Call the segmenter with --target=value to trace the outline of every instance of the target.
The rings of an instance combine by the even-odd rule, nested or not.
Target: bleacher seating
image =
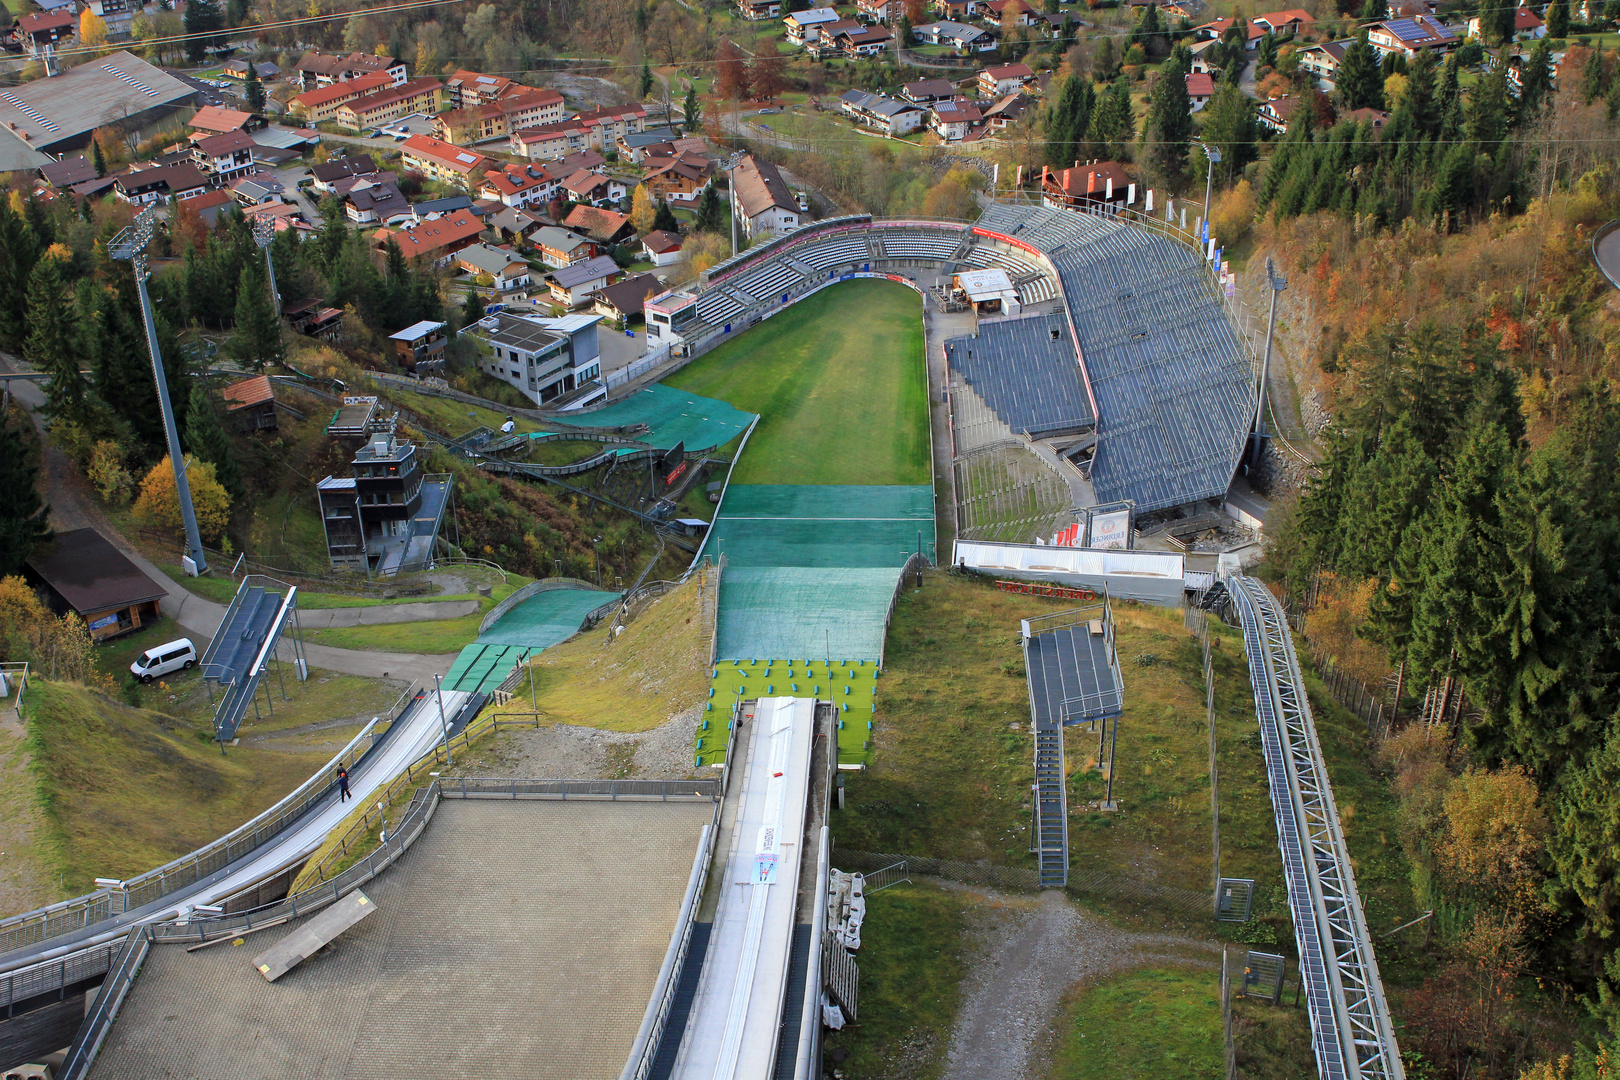
[[[700,297],[697,304],[698,317],[705,323],[717,326],[743,310],[743,306],[727,294],[718,290],[709,290]]]
[[[825,270],[838,264],[863,263],[869,260],[870,254],[863,234],[856,234],[838,239],[815,243],[794,251],[794,257],[818,270]]]
[[[1041,274],[1016,286],[1022,304],[1027,307],[1054,299],[1057,295],[1056,283],[1049,275]]]
[[[1043,273],[1043,269],[1027,259],[1016,256],[996,248],[984,245],[977,245],[966,253],[961,261],[965,265],[977,268],[988,268],[992,267],[1004,269],[1014,278],[1036,273]]]
[[[944,262],[955,252],[961,238],[958,233],[930,232],[889,227],[883,231],[882,241],[889,259],[937,262]]]
[[[728,284],[740,291],[761,300],[777,298],[784,290],[801,285],[804,280],[802,275],[784,262],[774,260]]]

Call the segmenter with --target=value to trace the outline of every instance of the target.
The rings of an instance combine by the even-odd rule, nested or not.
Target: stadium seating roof
[[[1097,408],[1098,449],[1091,473],[1099,502],[1131,500],[1139,514],[1225,494],[1244,448],[1254,404],[1253,372],[1199,253],[1159,233],[1117,219],[1028,205],[992,204],[977,224],[1042,249],[1057,269]]]

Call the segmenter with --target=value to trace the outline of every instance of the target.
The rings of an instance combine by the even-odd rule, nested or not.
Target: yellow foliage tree
[[[31,662],[33,673],[46,678],[76,681],[105,690],[112,688],[111,681],[96,670],[95,646],[85,621],[73,612],[59,619],[45,607],[22,577],[10,576],[0,580],[0,651],[10,659],[22,659]]]
[[[1540,877],[1539,862],[1549,826],[1535,783],[1522,769],[1510,767],[1499,770],[1471,769],[1453,781],[1445,797],[1446,828],[1435,849],[1442,874],[1463,894],[1519,909],[1533,900]]]
[[[98,50],[107,44],[108,32],[106,22],[88,7],[80,14],[78,35],[82,46]]]
[[[1257,201],[1249,181],[1244,179],[1231,189],[1221,194],[1211,211],[1211,222],[1214,233],[1227,248],[1234,246],[1246,236],[1252,226],[1257,212]]]
[[[161,462],[150,470],[141,482],[140,492],[133,509],[136,519],[144,524],[178,534],[183,528],[178,495],[170,457],[165,456]],[[228,522],[231,499],[216,478],[214,465],[209,462],[197,462],[189,454],[186,459],[187,478],[199,532],[205,541],[218,541]]]
[[[646,187],[643,183],[634,189],[630,220],[638,235],[652,232],[657,213],[656,206]]]

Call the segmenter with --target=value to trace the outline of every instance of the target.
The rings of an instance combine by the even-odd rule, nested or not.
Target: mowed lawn
[[[723,400],[762,417],[731,479],[740,484],[790,484],[915,485],[930,483],[928,425],[920,303],[916,292],[891,281],[855,280],[822,290],[711,352],[666,380],[671,386]]]

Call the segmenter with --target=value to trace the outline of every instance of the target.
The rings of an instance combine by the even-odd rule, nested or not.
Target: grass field
[[[669,385],[719,399],[762,416],[731,478],[738,484],[823,484],[912,485],[929,483],[929,445],[921,312],[917,295],[899,283],[861,279],[834,286],[805,299],[698,360],[666,380]]]
[[[1218,970],[1201,967],[1150,967],[1107,978],[1080,990],[1060,1024],[1053,1075],[1060,1080],[1158,1080],[1167,1076],[1186,1080],[1217,1080],[1224,1075],[1222,1019]]]
[[[356,626],[305,631],[305,639],[310,642],[333,647],[367,651],[437,654],[456,652],[477,638],[481,621],[493,607],[530,580],[516,575],[509,575],[507,584],[493,587],[492,597],[481,598],[479,611],[461,618],[415,622]]]

